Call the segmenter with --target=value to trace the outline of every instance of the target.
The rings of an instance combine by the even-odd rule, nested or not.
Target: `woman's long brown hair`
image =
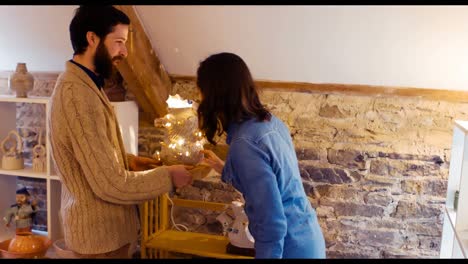
[[[212,55],[200,63],[197,73],[197,85],[200,90],[202,99],[197,111],[198,112],[199,126],[200,130],[204,132],[207,139],[210,143],[217,145],[213,138],[216,134],[219,136],[226,132],[229,125],[233,122],[241,122],[246,119],[255,118],[259,121],[269,120],[271,116],[270,112],[260,102],[256,87],[250,72],[245,62],[237,55],[230,53],[220,53]]]

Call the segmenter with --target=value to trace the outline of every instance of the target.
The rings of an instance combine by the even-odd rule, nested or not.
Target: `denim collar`
[[[236,122],[231,122],[228,126],[226,139],[226,143],[229,145],[231,142],[234,136],[239,129],[242,124],[250,120],[255,119],[255,117],[249,117],[242,119],[242,121]]]
[[[226,142],[229,146],[231,142],[232,141],[232,137],[236,129],[235,130],[236,125],[233,121],[232,123],[230,123],[227,130]]]

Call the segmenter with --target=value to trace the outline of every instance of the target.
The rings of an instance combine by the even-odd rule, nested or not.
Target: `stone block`
[[[358,245],[350,243],[337,242],[336,244],[327,249],[326,257],[332,259],[359,259],[380,258],[380,250],[370,246],[366,246]]]
[[[405,219],[412,218],[435,218],[440,216],[443,212],[443,205],[430,205],[422,203],[412,200],[400,200],[396,208],[395,212],[391,214],[392,217],[396,217]]]
[[[313,199],[319,199],[321,196],[319,192],[316,189],[313,183],[307,181],[303,181],[303,185],[306,195]]]
[[[340,109],[337,105],[331,105],[325,104],[324,106],[320,107],[319,114],[319,116],[327,118],[330,118],[339,119],[348,117],[349,113],[349,111],[345,111],[341,110]]]
[[[319,154],[319,150],[311,148],[296,147],[296,155],[298,160],[319,160],[320,156]]]
[[[441,241],[441,236],[432,236],[418,235],[419,241],[419,249],[429,252],[435,252],[440,251]]]
[[[445,197],[447,189],[447,180],[436,179],[434,180],[405,180],[401,182],[402,191],[408,193],[412,194],[437,196],[438,197]]]
[[[381,157],[392,159],[405,160],[416,160],[432,162],[436,163],[440,165],[440,164],[444,163],[444,162],[440,156],[436,155],[418,155],[412,154],[394,153],[390,153],[378,152],[378,156]]]
[[[445,173],[445,168],[433,162],[415,161],[400,160],[386,159],[377,159],[372,161],[370,167],[370,172],[374,174],[385,176],[398,177],[410,177],[433,176],[438,176]]]
[[[393,196],[388,192],[369,192],[364,198],[364,200],[366,204],[370,204],[379,205],[385,207],[389,206],[393,201]]]
[[[423,220],[415,219],[417,220],[407,223],[407,232],[410,233],[415,234],[422,237],[436,237],[441,238],[442,232],[442,223],[441,221],[427,220]]]
[[[330,190],[326,198],[340,200],[350,202],[362,203],[365,196],[367,192],[362,190],[361,188],[357,188],[353,186],[341,185],[334,185]]]
[[[352,216],[375,217],[384,217],[384,208],[379,206],[373,205],[368,205],[348,202],[344,202],[332,200],[327,198],[322,198],[320,201],[320,206],[328,206],[333,207],[335,212],[336,216]]]
[[[327,155],[328,161],[332,164],[340,165],[346,168],[350,169],[354,169],[365,170],[369,168],[370,163],[367,153],[363,151],[352,150],[340,149],[328,149]]]
[[[422,254],[417,251],[412,250],[410,251],[403,249],[384,249],[381,254],[381,258],[386,259],[416,259],[421,258]]]
[[[321,206],[316,209],[317,216],[320,217],[324,218],[331,219],[335,218],[334,209],[333,207],[325,206]]]
[[[351,243],[359,245],[370,245],[378,247],[382,247],[383,246],[393,248],[399,248],[403,243],[400,235],[398,230],[387,231],[387,230],[362,229],[361,229],[357,229],[347,233],[343,233],[337,236],[345,236]]]
[[[315,182],[319,182],[326,183],[335,184],[350,183],[356,181],[356,179],[352,177],[348,171],[342,169],[334,168],[321,168],[310,165],[303,166],[308,173],[311,180]]]

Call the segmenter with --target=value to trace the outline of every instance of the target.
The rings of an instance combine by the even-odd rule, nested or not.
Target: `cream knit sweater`
[[[137,240],[139,221],[136,209],[136,205],[146,200],[152,199],[172,189],[172,183],[168,170],[164,167],[141,172],[128,171],[128,162],[114,110],[104,92],[99,90],[93,81],[82,69],[70,62],[66,62],[66,71],[59,76],[52,96],[49,126],[53,157],[56,164],[56,170],[62,182],[61,214],[63,222],[64,239],[68,248],[80,254],[97,254],[112,251]]]

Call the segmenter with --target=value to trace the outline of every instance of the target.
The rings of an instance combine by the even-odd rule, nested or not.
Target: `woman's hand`
[[[213,151],[209,150],[202,150],[199,152],[204,154],[204,157],[200,163],[211,167],[217,172],[220,174],[222,174],[222,172],[225,162],[218,157]]]

